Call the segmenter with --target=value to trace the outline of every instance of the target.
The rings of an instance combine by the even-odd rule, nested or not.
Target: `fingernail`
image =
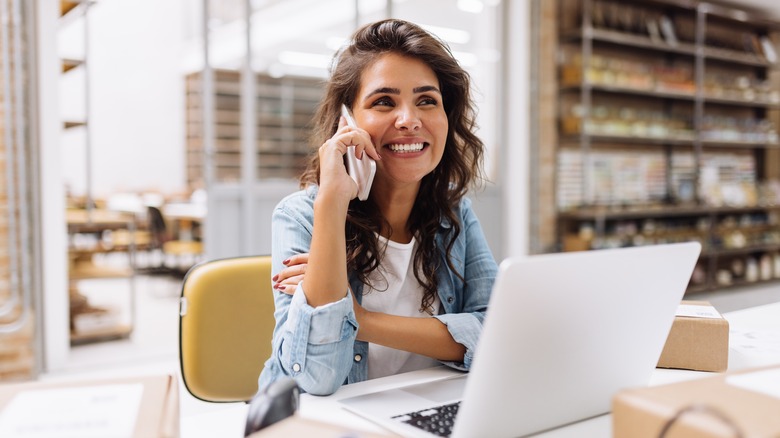
[[[279,275],[277,274],[272,277],[272,281],[275,282],[278,280]]]
[[[279,289],[281,285],[280,283],[274,283],[273,288],[275,289]]]
[[[288,259],[285,259],[282,263],[285,265],[287,265],[290,261],[289,257]]]

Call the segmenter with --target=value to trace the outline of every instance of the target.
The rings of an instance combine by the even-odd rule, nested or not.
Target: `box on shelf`
[[[121,326],[121,316],[118,309],[94,307],[89,307],[80,313],[73,315],[73,328],[75,333],[84,334],[101,333]]]
[[[179,401],[177,379],[173,374],[141,377],[71,382],[31,382],[0,385],[0,436],[21,436],[19,430],[36,430],[35,436],[118,436],[174,438],[179,436]],[[55,431],[47,435],[46,430]]]
[[[675,368],[705,371],[721,372],[726,370],[728,366],[729,332],[728,321],[707,301],[682,301],[662,352],[657,366],[663,368]]]
[[[780,388],[777,384],[780,379],[780,365],[723,374],[705,378],[659,386],[625,390],[618,393],[613,399],[612,408],[613,438],[629,437],[636,438],[664,436],[668,438],[693,437],[699,438],[740,436],[747,437],[761,437],[780,436]]]

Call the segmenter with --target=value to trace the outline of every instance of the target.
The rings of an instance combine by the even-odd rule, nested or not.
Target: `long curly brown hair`
[[[423,178],[407,226],[418,243],[414,258],[415,276],[424,290],[420,309],[430,314],[438,286],[436,272],[441,263],[435,238],[443,222],[450,222],[449,232],[445,240],[447,265],[464,282],[463,275],[455,269],[451,259],[451,249],[462,229],[455,210],[469,188],[482,182],[483,142],[474,134],[476,111],[471,95],[469,75],[458,63],[445,43],[413,23],[395,19],[389,19],[366,25],[354,33],[351,43],[335,54],[331,68],[331,76],[313,121],[312,143],[315,147],[307,167],[300,179],[301,187],[319,183],[320,166],[317,149],[337,131],[341,104],[351,107],[359,91],[361,73],[380,56],[391,52],[421,60],[434,71],[439,81],[443,105],[448,118],[449,128],[442,160],[434,170]],[[367,201],[352,200],[349,206],[346,225],[347,265],[348,271],[356,273],[364,284],[369,283],[368,274],[378,267],[384,252],[376,235],[383,229],[391,228],[370,196]]]

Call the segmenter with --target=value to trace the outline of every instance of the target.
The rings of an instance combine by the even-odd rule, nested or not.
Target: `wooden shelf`
[[[70,280],[73,281],[87,279],[127,278],[131,277],[133,274],[133,270],[128,267],[110,267],[80,262],[70,270],[69,275]]]
[[[80,5],[83,2],[80,0],[60,0],[60,16],[64,16]]]
[[[64,73],[76,68],[77,67],[85,63],[84,62],[83,60],[69,59],[63,59],[61,60],[62,66],[62,73]]]
[[[63,124],[63,128],[66,129],[70,129],[79,127],[83,127],[87,125],[87,123],[83,121],[64,121]]]
[[[123,339],[129,337],[132,332],[132,326],[125,324],[120,324],[116,326],[117,327],[86,333],[81,333],[71,332],[70,339],[72,345],[76,345],[118,339]]]

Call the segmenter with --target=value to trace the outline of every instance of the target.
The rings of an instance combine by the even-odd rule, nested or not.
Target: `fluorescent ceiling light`
[[[472,53],[467,52],[463,52],[453,51],[453,55],[458,61],[461,66],[466,67],[474,67],[477,63],[477,56]]]
[[[472,13],[481,13],[484,7],[484,3],[480,0],[457,0],[457,7],[462,11]]]
[[[349,40],[348,38],[332,36],[332,37],[327,38],[326,42],[326,46],[330,49],[334,51],[334,52],[340,49],[345,45],[346,45]]]
[[[327,70],[330,65],[332,56],[313,53],[290,51],[283,51],[279,53],[278,58],[281,63],[287,65],[319,68]]]
[[[470,33],[465,30],[420,24],[424,29],[434,34],[443,40],[450,43],[465,44],[470,41]]]

